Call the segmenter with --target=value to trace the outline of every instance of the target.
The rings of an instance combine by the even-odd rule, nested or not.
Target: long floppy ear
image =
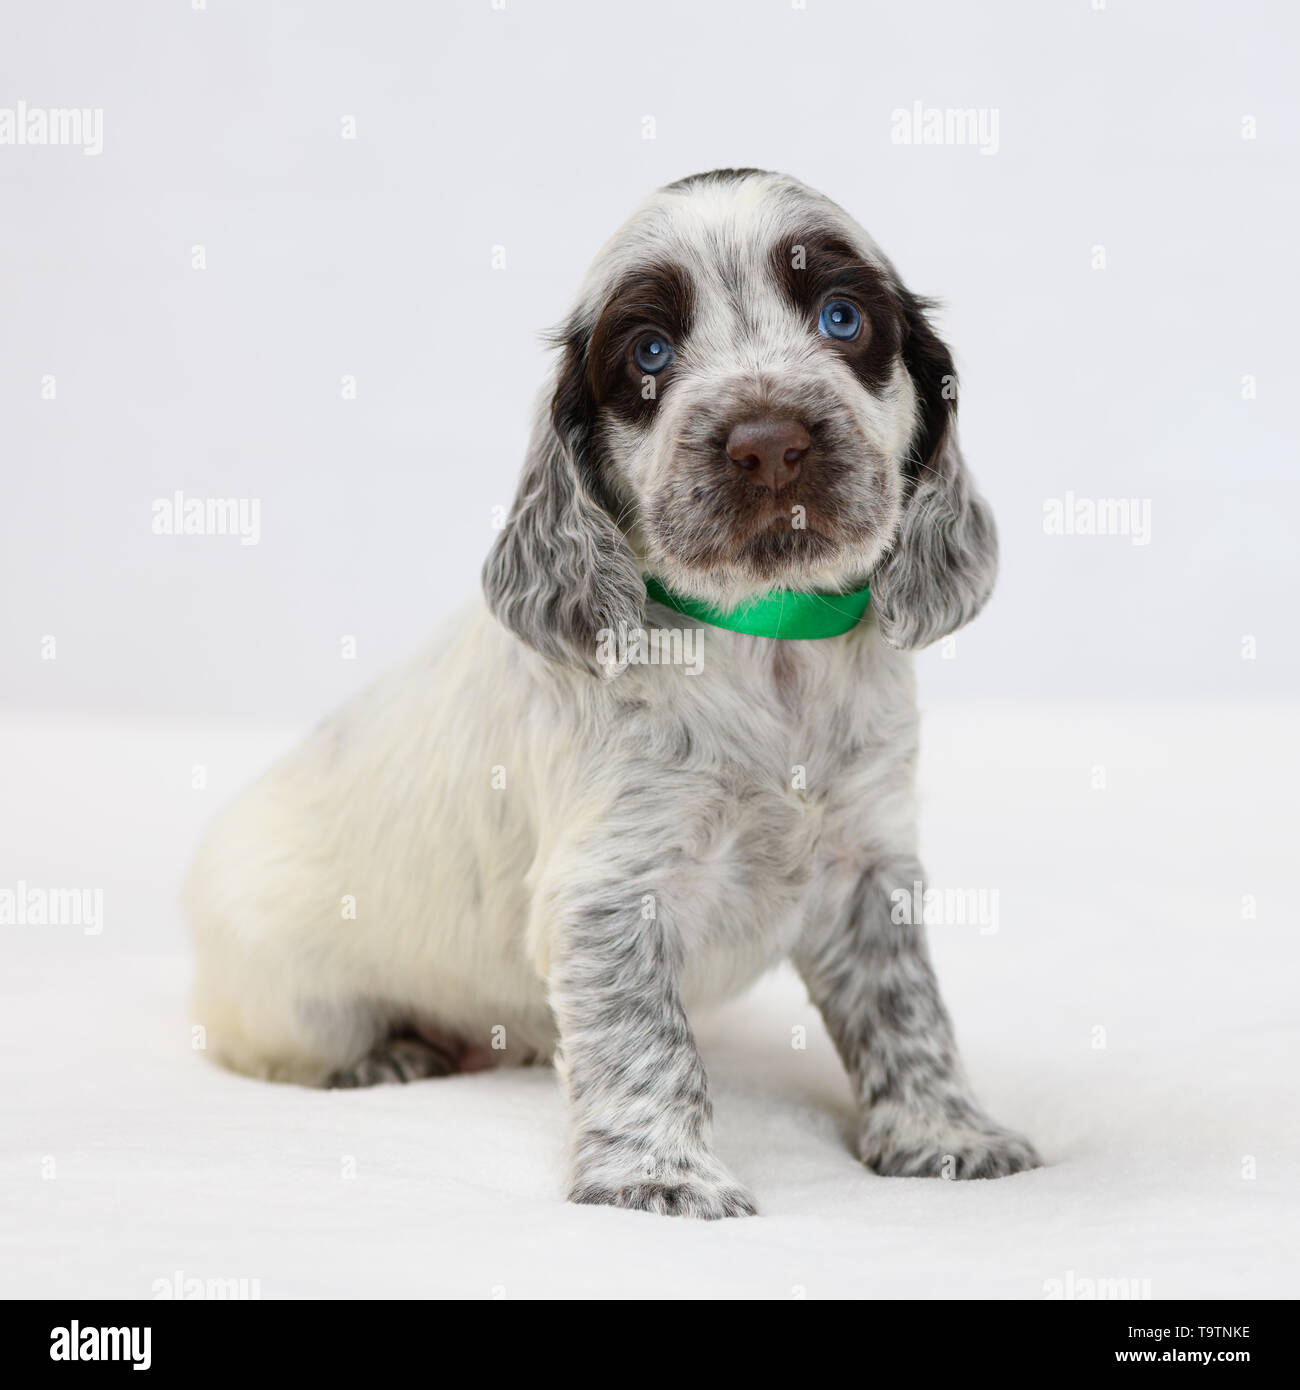
[[[956,439],[956,374],[951,355],[926,318],[928,304],[904,290],[898,292],[903,312],[902,357],[919,394],[918,422],[907,467],[908,495],[896,542],[871,579],[872,602],[883,637],[893,646],[905,649],[923,648],[969,622],[983,606],[992,589],[997,569],[997,535],[991,512],[972,484]]]
[[[598,674],[607,674],[597,657],[602,633],[641,625],[646,593],[639,565],[611,513],[611,503],[594,458],[595,407],[587,380],[586,331],[570,329],[551,398],[542,402],[535,420],[516,497],[510,514],[485,563],[481,582],[490,608],[500,622],[547,658]]]

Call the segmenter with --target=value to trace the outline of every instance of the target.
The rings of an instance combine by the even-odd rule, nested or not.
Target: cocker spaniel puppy
[[[1038,1164],[1030,1143],[989,1120],[967,1087],[919,925],[895,922],[892,893],[924,878],[916,859],[917,718],[910,656],[978,613],[995,579],[996,531],[958,451],[954,363],[916,298],[863,230],[836,205],[788,176],[728,169],[685,179],[652,195],[601,251],[558,338],[558,364],[537,412],[516,501],[483,569],[487,603],[462,614],[424,651],[326,722],[217,820],[185,890],[197,953],[196,1017],[220,1061],[250,1075],[314,1086],[357,1086],[553,1057],[573,1112],[571,1200],[711,1218],[753,1213],[753,1199],[711,1152],[709,1088],[689,1021],[693,1011],[731,998],[784,957],[795,962],[842,1058],[859,1105],[858,1154],[877,1173],[985,1178]]]

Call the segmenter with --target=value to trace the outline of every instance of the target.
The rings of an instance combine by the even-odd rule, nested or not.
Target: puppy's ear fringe
[[[642,625],[646,592],[638,563],[610,511],[594,456],[595,408],[587,381],[586,360],[587,333],[575,327],[556,336],[565,345],[552,392],[539,404],[515,501],[506,523],[486,560],[481,581],[490,610],[505,627],[548,659],[601,677],[609,674],[598,658],[602,634]]]
[[[895,543],[872,577],[872,601],[882,636],[893,646],[907,650],[924,648],[972,620],[986,603],[996,578],[998,553],[996,529],[990,509],[974,487],[956,439],[956,374],[950,351],[937,336],[926,314],[935,306],[903,290],[899,294],[904,323],[902,355],[918,394],[918,418],[909,468],[910,490]]]

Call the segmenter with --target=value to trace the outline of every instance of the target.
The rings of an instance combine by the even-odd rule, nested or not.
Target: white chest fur
[[[806,642],[780,642],[712,629],[701,629],[698,671],[674,667],[630,667],[602,692],[608,704],[607,791],[615,808],[631,796],[637,808],[631,827],[613,810],[607,852],[613,861],[647,856],[662,866],[657,910],[667,910],[684,946],[684,988],[688,1002],[728,998],[787,953],[810,913],[837,911],[874,855],[912,846],[911,768],[915,756],[916,722],[910,660],[884,646],[869,622],[851,636]]]

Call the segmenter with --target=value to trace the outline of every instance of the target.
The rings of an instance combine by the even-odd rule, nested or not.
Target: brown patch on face
[[[956,376],[951,354],[931,328],[925,313],[932,305],[891,282],[885,273],[862,258],[842,236],[830,230],[810,230],[805,236],[789,236],[770,254],[773,276],[791,302],[815,324],[821,309],[830,298],[847,298],[863,312],[863,329],[851,343],[822,338],[827,349],[841,354],[867,389],[879,389],[888,382],[895,358],[900,356],[912,377],[921,401],[921,422],[904,470],[912,481],[940,449],[955,409]],[[794,266],[797,247],[802,247],[802,269]]]
[[[773,277],[791,303],[805,315],[814,331],[821,309],[830,299],[846,299],[858,306],[864,322],[857,338],[849,342],[822,338],[827,348],[843,357],[867,389],[879,389],[888,382],[901,344],[899,307],[884,273],[864,260],[842,237],[832,231],[812,230],[801,236],[791,236],[773,248],[770,259]]]
[[[630,423],[645,423],[653,414],[660,396],[673,375],[673,363],[654,374],[647,373],[632,360],[635,347],[646,335],[657,335],[678,350],[690,330],[694,314],[694,290],[686,270],[672,263],[653,263],[628,274],[610,294],[591,334],[587,367],[592,394],[597,407],[604,407]],[[653,382],[654,396],[645,394],[645,380],[648,375]]]
[[[607,467],[605,446],[598,423],[603,407],[629,422],[647,424],[674,369],[671,364],[654,376],[655,395],[648,399],[643,395],[642,373],[630,356],[638,340],[649,331],[661,335],[676,348],[689,332],[694,312],[694,290],[686,271],[673,263],[653,263],[628,274],[611,292],[595,324],[589,331],[575,315],[557,337],[564,351],[552,406],[552,423],[573,459],[585,487],[612,515],[622,510]]]

